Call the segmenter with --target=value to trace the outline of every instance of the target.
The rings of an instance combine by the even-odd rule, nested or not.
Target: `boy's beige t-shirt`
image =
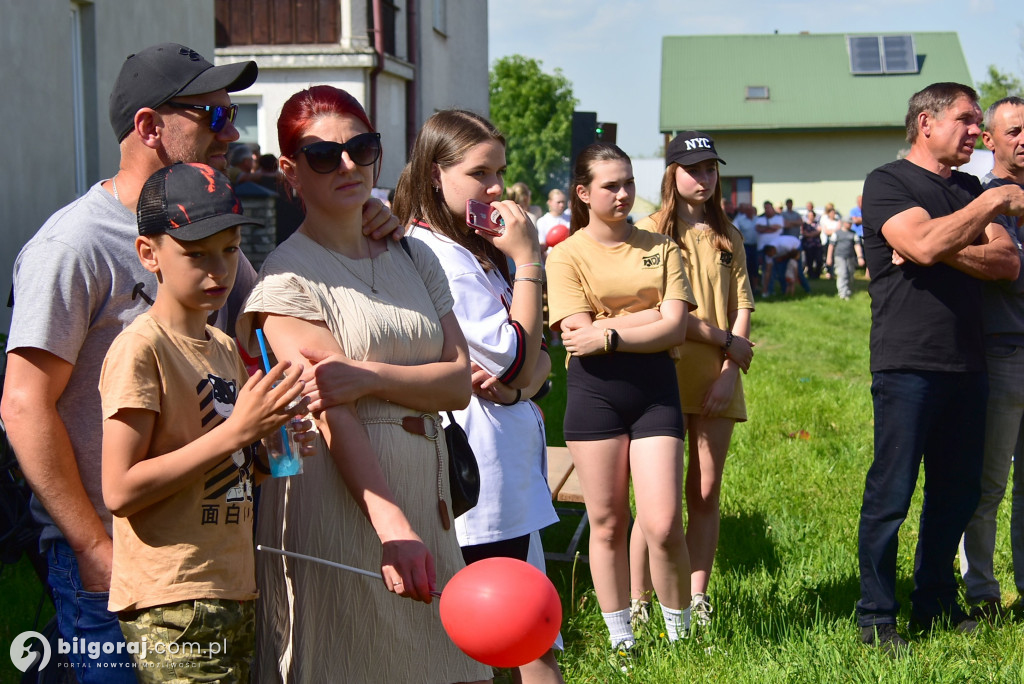
[[[556,246],[547,257],[546,264],[550,324],[556,324],[574,313],[589,312],[597,320],[658,308],[665,300],[681,300],[689,303],[692,311],[695,299],[684,271],[679,247],[666,236],[634,228],[625,242],[612,247],[601,245],[581,229]]]
[[[128,517],[114,517],[113,560],[109,611],[133,610],[199,598],[249,600],[257,597],[252,544],[254,448],[244,448],[196,477],[179,491]],[[124,408],[138,408],[157,412],[148,457],[172,452],[219,425],[232,413],[238,392],[249,376],[231,337],[208,325],[206,341],[187,338],[165,328],[147,313],[140,316],[113,341],[104,361],[100,381],[104,421]]]

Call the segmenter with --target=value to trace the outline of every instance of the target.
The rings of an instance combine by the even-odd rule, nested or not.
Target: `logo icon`
[[[51,656],[51,648],[47,639],[41,633],[34,631],[27,631],[18,635],[13,641],[10,648],[10,654],[13,665],[24,673],[38,661],[38,670],[42,670],[49,663]],[[28,646],[28,642],[33,638],[38,640],[41,645],[41,652]]]

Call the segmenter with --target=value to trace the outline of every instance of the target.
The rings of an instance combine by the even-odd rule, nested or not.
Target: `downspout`
[[[406,105],[406,161],[418,131],[418,110],[419,104],[417,100],[418,55],[417,26],[418,15],[416,9],[416,0],[407,0],[407,59],[413,64],[412,77],[405,85]]]
[[[380,0],[372,0],[372,6],[374,26],[374,49],[376,57],[375,64],[371,70],[369,76],[370,100],[370,120],[377,126],[377,103],[378,87],[377,78],[383,69],[385,57],[382,25],[383,21],[382,17],[383,13]]]

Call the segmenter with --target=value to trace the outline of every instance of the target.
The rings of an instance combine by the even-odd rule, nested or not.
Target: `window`
[[[766,86],[746,86],[746,100],[769,100],[769,88]]]
[[[339,43],[341,28],[341,3],[335,0],[220,0],[215,0],[215,47],[258,45],[329,44]]]
[[[94,176],[98,174],[96,167],[98,153],[95,140],[97,133],[94,111],[95,75],[95,46],[93,38],[95,34],[92,23],[94,19],[93,8],[89,2],[71,2],[70,7],[71,109],[73,125],[73,159],[74,185],[76,196],[82,196],[88,191],[90,174]]]
[[[918,73],[918,68],[916,52],[912,36],[908,34],[881,36],[847,36],[847,41],[851,73],[855,75],[871,75],[895,73]]]
[[[739,206],[739,204],[752,202],[752,177],[728,177],[722,176],[721,181],[723,198],[730,200],[734,206]]]
[[[238,103],[238,111],[235,119],[234,124],[239,133],[239,142],[250,143],[258,143],[258,127],[257,122],[258,104],[252,104]]]
[[[442,34],[447,34],[447,0],[433,0],[433,26],[434,30]]]

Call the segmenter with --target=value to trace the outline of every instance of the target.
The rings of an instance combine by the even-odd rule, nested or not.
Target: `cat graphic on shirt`
[[[253,500],[252,468],[254,460],[252,448],[245,448],[232,454],[230,463],[216,465],[208,474],[205,500],[219,499],[223,496],[228,503]],[[213,421],[220,424],[232,414],[237,397],[237,384],[235,380],[227,380],[208,372],[207,377],[197,385],[204,427]],[[231,476],[237,473],[237,478]]]

